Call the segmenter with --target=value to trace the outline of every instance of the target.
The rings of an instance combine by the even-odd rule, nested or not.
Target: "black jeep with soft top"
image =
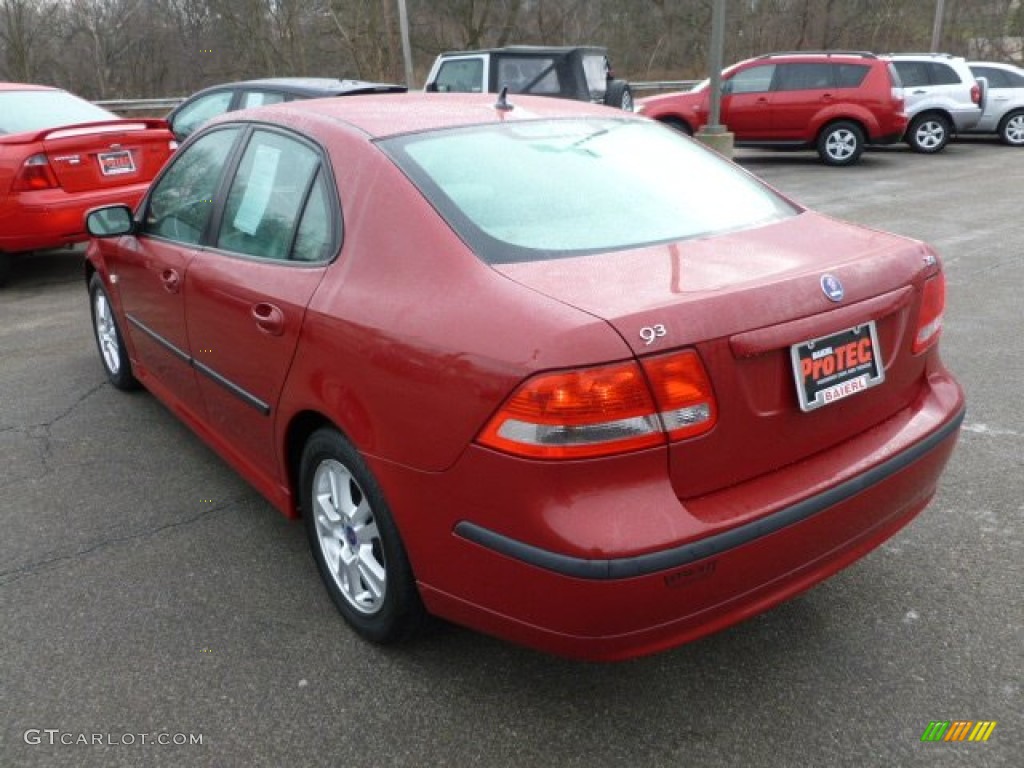
[[[628,82],[614,77],[605,48],[593,46],[554,47],[535,46],[512,46],[501,48],[441,53],[436,59],[427,78],[425,90],[433,92],[487,92],[498,93],[505,87],[509,92],[558,97],[604,104],[632,111],[633,97]]]

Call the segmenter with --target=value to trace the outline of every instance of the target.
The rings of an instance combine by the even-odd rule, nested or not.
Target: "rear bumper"
[[[639,455],[624,476],[615,476],[608,465],[578,483],[563,481],[517,491],[489,474],[488,463],[509,458],[469,454],[461,463],[481,484],[476,492],[467,475],[459,478],[461,490],[449,498],[436,485],[447,472],[418,487],[391,491],[393,478],[382,477],[403,533],[426,606],[434,614],[519,643],[564,656],[595,660],[616,660],[660,651],[704,636],[763,611],[825,579],[878,546],[916,516],[934,495],[939,477],[954,448],[964,411],[963,395],[956,382],[943,371],[932,374],[925,394],[911,408],[860,436],[812,458],[726,490],[682,503],[672,495],[663,464],[648,474]],[[745,511],[743,524],[721,524],[739,509]]]
[[[14,253],[53,248],[84,241],[89,238],[84,225],[84,218],[87,211],[100,206],[121,203],[134,207],[148,188],[148,182],[104,191],[84,193],[68,193],[61,189],[43,191],[13,195],[0,205],[0,251]]]

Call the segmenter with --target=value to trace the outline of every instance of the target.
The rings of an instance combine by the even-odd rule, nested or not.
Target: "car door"
[[[486,92],[489,75],[488,60],[484,55],[467,55],[442,59],[436,65],[436,72],[428,77],[427,90],[437,92],[466,92],[477,93]]]
[[[721,120],[740,142],[771,139],[771,89],[776,68],[776,64],[762,64],[749,67],[738,72],[728,80],[721,102]]]
[[[920,105],[922,101],[932,98],[932,85],[927,62],[913,61],[894,61],[893,64],[897,71],[902,84],[906,111],[908,115],[916,115],[920,110]]]
[[[276,408],[295,351],[306,308],[325,271],[328,260],[336,253],[340,223],[329,170],[319,149],[296,135],[263,127],[252,129],[231,182],[225,188],[222,210],[216,233],[192,261],[186,279],[186,311],[189,340],[208,421],[217,438],[255,484],[270,486],[280,482],[274,436]]]
[[[224,129],[207,134],[173,157],[169,166],[155,183],[140,212],[141,223],[136,235],[122,238],[117,248],[109,249],[106,259],[112,282],[117,285],[127,323],[125,332],[130,338],[138,364],[139,374],[148,386],[157,388],[168,399],[197,415],[202,411],[193,369],[185,316],[185,283],[188,271],[210,219],[213,200],[222,177],[222,171],[239,135],[238,129]]]
[[[808,140],[814,135],[810,127],[819,111],[831,105],[836,98],[832,64],[825,62],[795,62],[780,64],[777,69],[771,98],[770,111],[771,115],[770,126],[772,137],[781,141],[793,141]]]

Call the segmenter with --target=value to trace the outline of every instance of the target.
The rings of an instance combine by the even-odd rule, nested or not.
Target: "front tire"
[[[999,128],[999,135],[1002,142],[1010,146],[1019,147],[1024,146],[1024,110],[1019,110],[1006,115],[1001,122]]]
[[[856,163],[864,151],[865,143],[863,131],[854,123],[847,121],[840,121],[826,126],[819,135],[817,142],[817,151],[822,161],[826,164],[832,166],[847,166]]]
[[[123,391],[137,389],[139,384],[133,373],[130,360],[117,322],[114,310],[99,274],[94,274],[89,283],[89,288],[92,322],[100,358],[109,381],[116,388]]]
[[[925,154],[932,154],[941,151],[949,141],[951,133],[951,125],[948,119],[938,114],[924,114],[916,117],[909,126],[906,137],[907,142],[914,151]]]
[[[313,556],[327,590],[346,622],[361,636],[375,643],[388,644],[413,635],[422,625],[425,614],[406,554],[389,508],[375,479],[359,453],[335,429],[323,428],[310,435],[302,454],[300,472],[301,505]]]

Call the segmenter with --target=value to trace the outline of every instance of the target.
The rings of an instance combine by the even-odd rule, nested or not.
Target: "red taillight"
[[[710,381],[696,352],[689,350],[678,354],[643,359],[642,364],[652,387],[663,425],[671,440],[677,440],[696,436],[710,430],[717,421],[717,411]]]
[[[980,105],[981,101],[981,88],[979,84],[975,83],[971,89],[971,98],[973,103]]]
[[[918,354],[926,350],[937,342],[941,333],[943,315],[945,304],[945,276],[940,272],[925,281],[923,289],[921,303],[912,346],[912,353]]]
[[[48,189],[59,188],[59,183],[51,167],[45,154],[37,154],[28,158],[23,165],[13,185],[13,191],[19,192],[24,191],[35,191]]]
[[[695,352],[682,353],[643,360],[643,369],[633,362],[563,372],[540,374],[524,382],[486,425],[478,439],[481,444],[511,454],[535,458],[553,459],[603,456],[664,444],[666,440],[690,437],[710,429],[714,425],[715,407],[709,381]]]

